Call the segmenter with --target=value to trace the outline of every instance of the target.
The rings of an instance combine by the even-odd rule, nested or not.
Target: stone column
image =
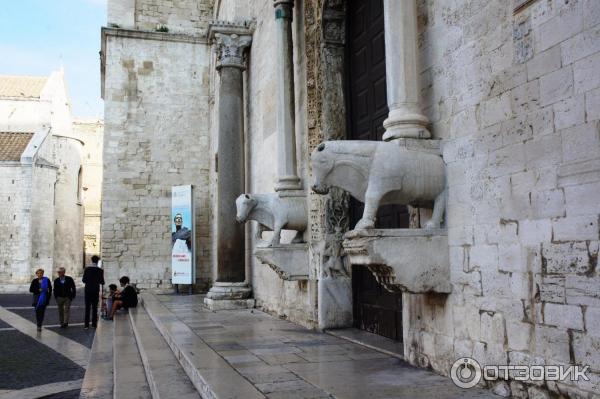
[[[419,101],[418,73],[417,60],[417,17],[416,0],[384,0],[385,39],[387,92],[389,111],[388,118],[383,122],[386,132],[383,137],[385,141],[400,138],[431,138],[430,133],[427,128],[428,119],[423,115]]]
[[[217,55],[217,69],[220,75],[218,110],[218,122],[217,207],[216,215],[217,233],[217,266],[215,283],[207,294],[206,303],[213,309],[240,307],[238,302],[250,296],[251,290],[246,281],[245,268],[245,226],[236,222],[235,217],[236,212],[235,199],[245,191],[244,142],[243,74],[245,67],[244,51],[251,45],[251,36],[232,33],[214,32],[214,39]]]
[[[295,107],[292,30],[292,24],[294,0],[274,0],[276,22],[277,50],[277,100],[278,104],[277,111],[278,147],[278,177],[275,187],[275,191],[292,190],[299,190],[301,186],[300,179],[297,174],[297,166],[295,132]]]

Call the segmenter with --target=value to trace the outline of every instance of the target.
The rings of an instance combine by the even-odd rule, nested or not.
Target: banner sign
[[[194,210],[191,184],[186,186],[172,186],[172,213],[171,221],[172,233],[171,237],[172,241],[172,284],[195,284],[195,268],[194,247],[195,243],[194,234]]]

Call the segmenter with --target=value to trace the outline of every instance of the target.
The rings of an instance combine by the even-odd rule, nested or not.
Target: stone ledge
[[[452,288],[450,281],[450,274],[449,251],[446,229],[374,229],[372,230],[355,230],[347,233],[343,245],[352,265],[362,265],[368,268],[380,284],[390,291],[404,291],[414,293],[450,293]]]
[[[112,27],[102,27],[102,37],[104,42],[104,38],[109,36],[116,37],[130,38],[150,40],[176,42],[180,42],[198,44],[208,44],[208,39],[204,36],[196,36],[184,34],[150,31],[127,29]]]
[[[269,266],[278,274],[281,279],[290,281],[309,280],[309,269],[308,246],[307,242],[298,244],[287,244],[268,247],[257,247],[253,253],[259,261]]]

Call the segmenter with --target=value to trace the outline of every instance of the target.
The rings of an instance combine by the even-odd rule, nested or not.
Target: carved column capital
[[[252,40],[251,36],[245,35],[215,33],[214,38],[214,43],[216,48],[217,62],[217,69],[220,69],[224,67],[233,67],[242,69],[246,69],[246,62],[245,51],[250,45]]]
[[[274,0],[275,13],[276,19],[283,18],[292,20],[293,14],[294,0]]]

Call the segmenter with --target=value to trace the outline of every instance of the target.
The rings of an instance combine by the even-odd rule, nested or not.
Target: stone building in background
[[[497,391],[520,397],[547,397],[549,391],[576,398],[600,392],[599,336],[600,304],[597,260],[599,241],[600,151],[600,3],[593,0],[476,1],[410,0],[270,0],[108,1],[108,25],[102,32],[102,81],[105,104],[104,168],[102,212],[102,256],[110,278],[127,273],[140,287],[170,287],[170,189],[172,185],[194,184],[196,207],[197,287],[209,291],[207,303],[215,309],[252,305],[310,328],[358,327],[403,342],[406,360],[446,375],[455,360],[466,355],[484,364],[590,364],[590,380],[530,385],[515,381],[492,384]],[[431,215],[426,208],[381,207],[377,226],[385,230],[363,231],[344,237],[362,215],[361,205],[338,189],[325,196],[312,192],[311,152],[324,140],[390,140],[397,145],[440,154],[446,166],[447,202],[444,228],[431,233],[420,229]],[[292,198],[305,206],[307,224],[302,243],[290,244],[286,233],[282,244],[269,247],[258,235],[255,221],[236,228],[234,194],[271,194],[285,202]],[[416,272],[440,261],[432,280],[446,282],[445,288],[417,288],[397,262],[425,248],[432,236],[440,244],[425,251],[408,268]]]
[[[83,263],[83,210],[81,194],[82,169],[81,158],[83,143],[73,135],[70,102],[62,70],[43,77],[23,76],[0,76],[0,193],[0,277],[3,284],[26,284],[32,279],[37,268],[44,268],[49,276],[59,267],[66,267],[68,275],[81,275]]]
[[[101,196],[103,166],[102,162],[103,142],[103,132],[104,128],[103,121],[94,119],[75,119],[73,123],[73,128],[74,136],[81,140],[85,145],[82,150],[82,168],[83,172],[81,186],[84,211],[84,265],[90,265],[92,255],[100,255]]]

